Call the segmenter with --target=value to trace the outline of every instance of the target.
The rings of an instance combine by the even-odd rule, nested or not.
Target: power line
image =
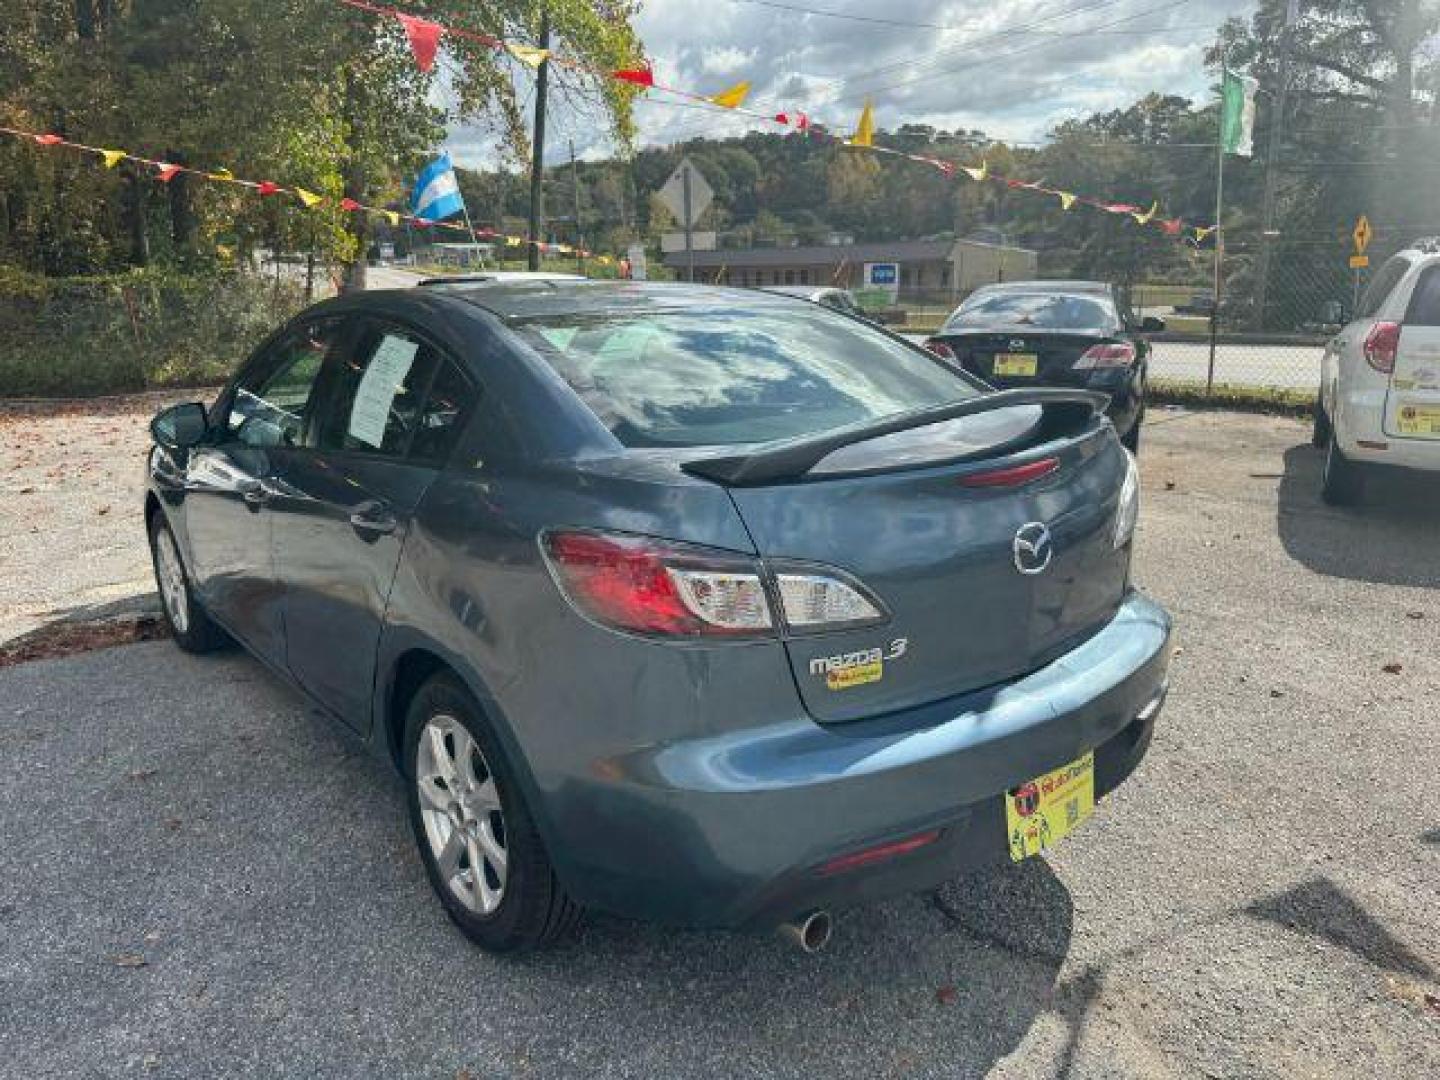
[[[799,14],[811,15],[826,18],[877,25],[938,30],[955,30],[968,28],[963,26],[941,24],[858,15],[830,10],[823,10],[779,2],[779,0],[729,0],[733,3],[744,3]]]

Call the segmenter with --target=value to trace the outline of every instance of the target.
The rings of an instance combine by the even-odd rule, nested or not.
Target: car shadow
[[[1285,451],[1277,514],[1279,536],[1288,555],[1311,570],[1329,576],[1380,584],[1440,589],[1440,545],[1434,542],[1440,531],[1440,478],[1419,473],[1377,472],[1367,480],[1365,499],[1359,506],[1344,508],[1327,506],[1320,498],[1324,453],[1306,444]]]

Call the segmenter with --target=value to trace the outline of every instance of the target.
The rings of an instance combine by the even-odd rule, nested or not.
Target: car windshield
[[[1034,327],[1038,329],[1086,330],[1102,330],[1112,328],[1118,321],[1113,307],[1108,301],[1075,295],[1048,293],[998,293],[973,297],[958,309],[947,324],[947,328]]]
[[[560,374],[622,443],[633,448],[743,444],[806,435],[915,409],[966,399],[980,392],[976,386],[926,354],[851,319],[823,310],[786,309],[741,309],[586,313],[529,319],[515,325],[518,333]]]

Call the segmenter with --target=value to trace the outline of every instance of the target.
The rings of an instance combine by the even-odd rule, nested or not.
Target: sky
[[[851,130],[867,97],[873,101],[877,126],[892,129],[906,122],[947,129],[978,129],[1011,142],[1039,142],[1060,121],[1130,104],[1152,90],[1204,99],[1213,80],[1203,67],[1203,53],[1226,16],[1252,14],[1255,0],[907,0],[644,0],[636,26],[659,81],[711,94],[743,79],[753,84],[747,106],[780,111],[801,110],[841,130]],[[635,105],[640,145],[663,145],[698,136],[722,137],[765,125],[748,118],[670,105],[668,96],[653,92]],[[561,108],[553,110],[546,150],[549,161],[567,160],[571,139],[580,158],[606,157],[615,149],[592,117]],[[484,131],[456,129],[448,142],[453,156],[462,165],[494,167],[495,143]]]

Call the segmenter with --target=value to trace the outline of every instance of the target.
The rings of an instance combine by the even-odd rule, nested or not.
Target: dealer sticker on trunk
[[[881,681],[884,676],[885,663],[895,661],[903,657],[908,649],[908,639],[895,639],[886,648],[879,647],[812,659],[809,664],[810,675],[824,678],[828,689],[834,691],[844,690]]]

